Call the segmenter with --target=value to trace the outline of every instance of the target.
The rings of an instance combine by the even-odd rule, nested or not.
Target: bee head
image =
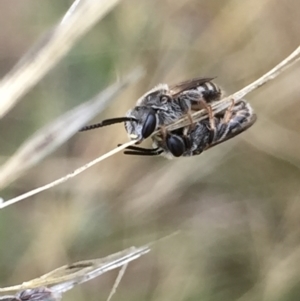
[[[135,120],[125,122],[125,128],[131,140],[132,139],[141,141],[147,138],[157,129],[158,125],[158,118],[155,110],[149,107],[143,106],[138,106],[133,109],[128,111],[126,116]]]
[[[150,106],[156,106],[156,105],[160,106],[168,101],[169,101],[170,95],[170,91],[168,85],[164,84],[160,84],[155,87],[140,97],[137,101],[136,105],[139,106],[145,106],[143,105]]]

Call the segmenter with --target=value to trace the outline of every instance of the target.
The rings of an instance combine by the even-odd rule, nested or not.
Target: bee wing
[[[232,138],[236,136],[245,131],[253,125],[257,119],[257,115],[256,114],[252,114],[248,121],[246,122],[240,127],[230,133],[224,137],[224,138],[217,141],[216,141],[209,146],[208,149],[219,144],[231,139]]]
[[[179,94],[184,91],[196,88],[204,83],[212,81],[215,77],[213,78],[206,78],[198,77],[200,78],[196,78],[182,82],[178,84],[171,86],[170,85],[171,95],[174,96],[175,96]]]

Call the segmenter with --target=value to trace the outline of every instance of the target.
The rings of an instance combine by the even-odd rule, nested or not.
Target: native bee
[[[207,119],[198,122],[193,125],[178,129],[171,132],[167,132],[165,138],[163,134],[164,133],[152,136],[153,144],[153,148],[148,149],[135,146],[129,146],[123,154],[132,155],[153,156],[162,155],[168,158],[178,157],[182,156],[187,157],[198,155],[204,151],[214,146],[230,139],[241,133],[253,125],[257,117],[249,103],[243,100],[242,100],[237,104],[232,103],[225,113],[213,116],[213,120]]]
[[[164,84],[158,85],[138,99],[135,107],[127,112],[125,117],[106,119],[99,123],[83,127],[80,131],[85,131],[118,123],[124,122],[126,130],[130,139],[137,139],[139,144],[143,140],[151,136],[157,130],[176,121],[187,114],[192,124],[193,122],[190,112],[202,109],[210,110],[210,104],[221,99],[223,93],[220,87],[212,82],[213,78],[196,78],[171,86]]]

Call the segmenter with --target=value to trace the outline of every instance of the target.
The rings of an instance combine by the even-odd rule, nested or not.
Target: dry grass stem
[[[104,258],[87,260],[82,261],[60,267],[38,278],[36,278],[18,285],[8,287],[0,288],[0,293],[31,289],[45,286],[51,289],[55,293],[64,293],[72,289],[77,285],[91,280],[109,271],[120,267],[127,266],[129,262],[137,259],[143,255],[148,253],[151,249],[147,246],[143,246],[141,247],[131,247],[122,251],[112,254]],[[120,281],[125,271],[122,268],[122,271],[117,278],[116,284]]]
[[[119,272],[115,282],[109,295],[107,299],[107,301],[110,301],[112,297],[115,293],[123,277],[128,266],[128,264],[126,264],[122,266]]]
[[[233,94],[226,97],[213,105],[213,109],[215,113],[221,112],[228,108],[232,101],[233,100],[236,104],[240,100],[245,96],[270,81],[274,79],[284,71],[295,64],[300,60],[299,53],[300,55],[300,45],[298,48],[282,61],[272,69],[268,72],[252,83]],[[169,130],[174,130],[180,128],[189,124],[189,119],[185,117],[170,125],[166,127]],[[205,110],[201,110],[196,112],[192,114],[194,120],[198,121],[206,119],[209,116]]]
[[[59,61],[87,31],[91,29],[93,25],[109,12],[120,0],[77,0],[71,7],[60,22],[38,42],[0,82],[0,118],[4,116],[16,103],[24,95],[48,72],[56,65]]]
[[[264,75],[252,83],[235,93],[225,98],[219,102],[213,105],[213,109],[215,113],[223,111],[230,105],[232,101],[237,102],[246,95],[251,92],[270,81],[274,79],[279,75],[285,70],[299,61],[300,46],[297,49],[281,62],[276,66]],[[31,191],[12,199],[5,202],[0,205],[0,209],[2,209],[40,192],[53,187],[59,184],[64,182],[80,173],[99,162],[117,153],[122,150],[128,146],[133,145],[136,141],[131,141],[103,155],[82,167],[76,170],[72,173],[51,183]],[[189,124],[188,118],[183,118],[177,122],[173,124],[168,126],[167,129],[172,130],[185,126]],[[195,121],[202,120],[208,117],[206,110],[202,110],[197,112],[192,115]]]
[[[138,68],[130,73],[118,82],[110,86],[91,99],[67,112],[49,124],[42,128],[31,137],[27,139],[19,149],[0,169],[0,188],[3,188],[27,171],[27,170],[35,165],[48,155],[54,151],[62,144],[73,135],[84,125],[98,114],[122,91],[129,85],[142,76],[143,72],[140,68]]]
[[[0,204],[0,209],[2,209],[9,206],[21,201],[29,197],[56,186],[67,181],[68,180],[76,176],[89,168],[102,161],[110,157],[124,149],[128,146],[133,145],[137,142],[133,140],[126,143],[116,148],[101,156],[81,167],[75,170],[69,174],[50,183],[28,192]]]

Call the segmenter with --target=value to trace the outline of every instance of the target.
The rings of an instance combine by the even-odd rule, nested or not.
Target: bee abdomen
[[[202,85],[198,87],[197,88],[198,91],[201,92],[202,96],[205,101],[209,103],[210,102],[220,100],[222,96],[222,90],[219,86],[212,82],[207,82]]]

